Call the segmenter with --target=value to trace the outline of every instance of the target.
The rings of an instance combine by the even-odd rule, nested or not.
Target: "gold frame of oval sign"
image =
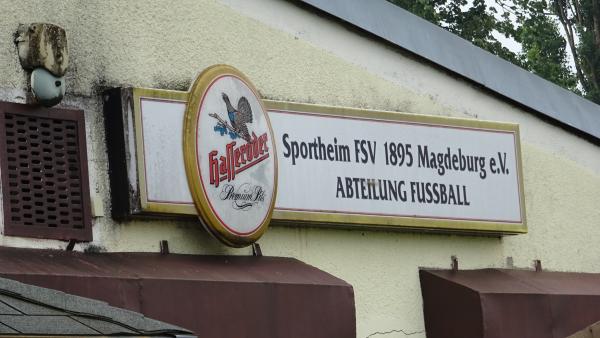
[[[234,247],[244,247],[257,241],[267,229],[273,213],[277,191],[278,172],[274,136],[265,106],[256,89],[247,77],[233,66],[218,64],[205,69],[196,79],[190,89],[188,100],[184,117],[183,142],[184,159],[186,174],[192,198],[204,226],[211,234],[226,245]],[[217,217],[210,206],[210,202],[204,191],[198,170],[197,141],[197,132],[201,101],[207,90],[214,80],[225,75],[229,75],[239,78],[251,90],[258,100],[267,123],[271,140],[274,169],[274,181],[271,202],[265,219],[255,231],[247,235],[237,235],[228,230]]]

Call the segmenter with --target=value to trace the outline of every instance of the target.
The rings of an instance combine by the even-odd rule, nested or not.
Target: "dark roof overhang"
[[[49,336],[111,336],[164,337],[193,337],[190,331],[173,325],[148,318],[139,313],[110,306],[104,302],[69,294],[55,290],[27,284],[5,278],[0,278],[0,335],[6,335],[14,337]]]

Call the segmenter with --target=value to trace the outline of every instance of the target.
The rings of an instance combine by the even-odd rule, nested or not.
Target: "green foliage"
[[[546,14],[548,8],[545,1],[519,0],[513,2],[520,6],[521,11],[515,12],[516,20],[516,28],[514,34],[514,39],[521,44],[522,50],[521,57],[524,64],[524,68],[540,76],[565,88],[577,92],[577,80],[567,62],[566,41],[559,32],[559,28],[554,19]]]
[[[389,1],[409,11],[414,14],[419,16],[435,24],[439,24],[440,20],[439,16],[436,11],[437,3],[442,1],[430,0],[393,0]]]
[[[485,0],[388,0],[433,23],[438,25],[484,49],[567,89],[581,94],[579,88],[583,89],[585,96],[600,104],[600,88],[596,79],[600,79],[600,16],[598,0],[529,0],[496,0],[497,7],[488,6]],[[499,35],[512,39],[521,45],[521,52],[512,52],[495,37]],[[558,28],[561,23],[564,31],[575,31],[580,42],[575,46],[575,38],[569,40],[568,36],[564,36]],[[575,57],[576,71],[570,68],[568,60],[567,47],[571,47],[573,41],[572,53]],[[564,22],[559,14],[559,10],[565,11]],[[599,25],[595,31],[592,27],[596,21]]]
[[[586,97],[595,102],[600,103],[600,89],[598,84],[600,77],[600,47],[595,42],[595,37],[592,31],[586,30],[579,35],[580,42],[578,49],[579,54],[581,57],[581,66],[586,79],[586,83],[584,87],[586,91]]]
[[[560,18],[562,23],[567,29],[571,28],[577,36],[580,42],[576,44],[576,64],[580,69],[580,82],[585,92],[585,96],[596,103],[600,103],[600,4],[598,0],[554,0],[553,7],[556,13],[565,13]]]

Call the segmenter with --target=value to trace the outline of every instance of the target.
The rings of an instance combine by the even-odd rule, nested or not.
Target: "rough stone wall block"
[[[21,65],[25,70],[32,70],[40,67],[47,70],[57,77],[63,77],[68,66],[68,62],[69,58],[67,46],[67,39],[65,30],[58,26],[47,23],[33,23],[29,25],[20,24],[15,37],[15,42],[17,45],[18,53]]]

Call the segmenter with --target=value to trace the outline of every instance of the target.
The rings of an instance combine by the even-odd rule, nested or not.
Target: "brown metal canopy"
[[[172,254],[164,255],[148,253],[103,253],[87,254],[61,251],[0,248],[0,276],[81,296],[103,300],[111,305],[142,313],[146,316],[192,329],[199,337],[356,337],[353,286],[327,273],[292,258],[268,257],[201,256]]]
[[[420,270],[420,276],[424,305],[425,325],[428,338],[504,338],[508,337],[531,338],[564,338],[600,320],[600,274],[594,274],[493,269],[453,271],[445,270]]]

